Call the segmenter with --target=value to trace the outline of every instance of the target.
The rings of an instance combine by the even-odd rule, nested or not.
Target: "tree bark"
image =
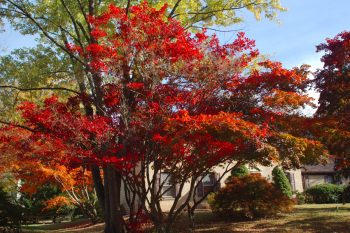
[[[100,169],[98,165],[93,164],[91,167],[91,169],[94,185],[96,192],[99,204],[101,208],[102,213],[104,216],[105,210],[105,195],[104,191],[103,182],[101,176]]]
[[[103,172],[105,172],[104,179],[105,201],[105,212],[104,216],[105,222],[105,233],[124,233],[123,222],[120,199],[121,181],[121,176],[111,165],[107,165]]]

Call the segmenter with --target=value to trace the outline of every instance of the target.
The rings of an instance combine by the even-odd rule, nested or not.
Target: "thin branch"
[[[79,57],[75,56],[72,52],[63,45],[62,45],[58,42],[51,36],[50,36],[49,32],[45,30],[41,24],[27,11],[21,6],[12,1],[8,0],[6,1],[8,2],[20,11],[23,12],[23,16],[24,14],[27,18],[28,19],[36,25],[36,26],[51,42],[64,51],[69,54],[73,54],[72,55],[74,58],[76,60],[81,63],[81,64],[86,65],[84,61],[82,61]]]
[[[127,3],[126,10],[125,8],[126,12],[126,14],[127,16],[129,12],[130,4],[131,0],[128,0]]]
[[[175,4],[173,8],[170,13],[169,12],[168,18],[171,18],[174,14],[176,10],[179,5],[179,4],[181,1],[182,0],[178,0]]]
[[[24,129],[34,133],[35,132],[36,132],[35,130],[31,128],[26,126],[13,123],[1,120],[0,119],[0,124],[4,124],[6,125],[13,126],[15,127]]]
[[[210,30],[218,32],[235,32],[242,31],[242,29],[238,29],[226,30],[215,29],[215,28],[204,27],[191,25],[192,26],[190,26],[187,28],[193,27],[191,28],[196,28]]]
[[[262,5],[266,5],[266,3],[259,3],[254,2],[247,4],[237,7],[232,7],[219,9],[215,10],[200,12],[194,12],[180,13],[173,16],[176,17],[182,15],[202,15],[213,14],[224,11],[230,11],[243,9],[250,6],[255,5],[255,6]]]
[[[62,27],[63,26],[57,24],[48,18],[44,17],[45,16],[41,16],[39,17],[32,17],[36,20],[44,20],[48,22],[53,24],[53,25],[57,27],[62,31],[60,32],[64,32],[70,36],[73,40],[80,44],[80,39],[79,39],[76,37],[70,32],[66,29]],[[48,33],[56,36],[59,36],[59,34],[55,32],[49,32],[48,30]]]
[[[14,9],[11,9],[0,7],[0,11],[4,11],[4,13],[0,14],[3,16],[7,16],[5,13],[5,11],[11,12],[14,13],[21,15],[25,16],[24,15],[23,12],[18,11]]]
[[[210,188],[209,192],[203,194],[203,195],[199,200],[193,199],[194,201],[192,208],[194,211],[198,205],[208,196],[210,192],[214,191],[215,187],[219,184],[225,175],[233,169],[241,165],[242,163],[243,162],[239,161],[232,167],[229,166],[231,165],[229,162],[225,169],[223,173],[220,175],[219,179],[217,179],[214,183],[214,185]],[[197,184],[195,188],[199,187],[198,186],[198,184]],[[203,175],[202,180],[204,177]]]
[[[61,2],[63,6],[68,14],[70,18],[72,23],[77,36],[77,40],[80,46],[83,47],[82,43],[81,42],[81,38],[79,30],[75,19],[65,2],[64,0],[61,0]]]
[[[89,41],[90,43],[90,38],[87,33],[84,27],[81,22],[77,21],[77,24],[81,30],[84,36],[88,43]]]
[[[14,89],[21,91],[35,91],[44,90],[61,91],[66,91],[74,93],[78,95],[79,95],[83,94],[79,92],[68,88],[60,87],[46,87],[28,88],[23,88],[15,86],[7,85],[0,85],[0,89],[3,88],[3,89],[7,88]]]
[[[77,0],[79,7],[79,8],[83,15],[86,23],[88,27],[88,30],[91,31],[91,29],[90,25],[88,21],[88,17],[85,11],[84,12],[84,7],[81,2],[80,0]],[[79,23],[78,24],[80,27]]]

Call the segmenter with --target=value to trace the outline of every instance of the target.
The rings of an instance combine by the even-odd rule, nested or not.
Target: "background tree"
[[[292,189],[289,181],[283,170],[276,166],[272,171],[272,177],[274,185],[284,194],[290,198],[292,197]]]
[[[19,116],[14,114],[19,103],[25,100],[38,101],[38,102],[42,101],[50,95],[50,90],[42,91],[39,87],[49,87],[53,88],[60,87],[74,87],[76,84],[72,80],[73,72],[70,72],[69,65],[61,52],[54,49],[39,44],[37,47],[31,48],[18,49],[11,52],[11,54],[0,57],[0,76],[1,80],[0,87],[0,99],[1,109],[0,116],[4,119],[18,119]],[[67,97],[67,92],[62,91],[59,96]],[[17,88],[10,88],[12,87],[19,87]]]
[[[350,165],[349,161],[350,155],[349,144],[350,140],[349,136],[350,108],[350,59],[349,55],[350,51],[350,32],[345,31],[330,39],[326,39],[326,43],[323,43],[317,46],[317,52],[325,52],[321,59],[324,64],[322,69],[317,70],[314,81],[317,89],[320,93],[319,102],[319,106],[315,115],[315,134],[322,138],[324,142],[328,147],[336,160],[338,168],[348,168]]]
[[[14,127],[4,128],[0,135],[1,144],[0,149],[2,155],[1,159],[0,172],[3,174],[11,174],[14,180],[13,182],[16,189],[15,195],[22,195],[27,204],[28,216],[40,215],[41,211],[55,208],[47,208],[48,202],[54,204],[55,202],[51,200],[65,195],[65,199],[69,199],[69,204],[79,208],[82,213],[94,223],[100,219],[100,214],[98,211],[97,198],[93,188],[91,173],[88,169],[75,164],[62,162],[64,159],[64,152],[59,148],[57,144],[53,145],[46,141],[34,143],[30,140],[30,134],[26,130]],[[47,187],[54,187],[55,191],[51,193],[56,195],[43,195],[43,189],[47,191]],[[36,196],[41,200],[32,201]],[[52,207],[58,207],[53,205],[49,205]]]
[[[8,229],[16,230],[20,229],[20,224],[22,220],[22,214],[23,208],[17,203],[13,201],[6,191],[5,192],[1,186],[0,193],[0,229],[4,231]]]

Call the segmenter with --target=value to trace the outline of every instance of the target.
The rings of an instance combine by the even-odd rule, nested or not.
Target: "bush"
[[[310,196],[310,200],[307,201],[310,203],[322,204],[333,203],[341,203],[342,201],[342,195],[344,190],[344,186],[340,185],[330,184],[320,184],[310,188],[305,191],[306,195]]]
[[[249,175],[249,171],[247,167],[245,165],[241,165],[243,166],[235,167],[236,168],[232,169],[231,174],[232,177],[243,177]]]
[[[345,187],[342,195],[342,199],[343,203],[350,203],[350,185],[349,185]]]
[[[292,197],[292,189],[289,181],[287,177],[284,172],[280,168],[276,166],[273,170],[272,173],[273,181],[276,187],[280,190],[286,195],[290,198]]]
[[[0,187],[0,231],[5,232],[17,231],[20,227],[20,223],[22,216],[21,217],[22,210],[20,206],[10,199],[6,192],[4,192]]]
[[[70,221],[72,220],[76,207],[75,207],[70,199],[62,195],[58,195],[47,201],[46,202],[46,207],[43,208],[42,211],[49,211],[54,214],[52,218],[54,223],[57,222],[66,217],[68,217]]]
[[[39,187],[36,193],[31,194],[27,193],[22,193],[18,201],[20,205],[24,207],[24,216],[23,221],[26,223],[37,223],[41,219],[53,219],[55,215],[55,211],[51,210],[45,209],[47,201],[55,197],[56,196],[61,194],[61,190],[57,187],[52,185],[44,185]]]
[[[307,203],[307,200],[306,202],[307,198],[306,195],[303,193],[301,193],[297,191],[295,193],[295,199],[297,204],[300,205]]]
[[[292,210],[294,205],[294,202],[259,174],[252,174],[242,177],[233,177],[228,182],[225,187],[221,189],[216,193],[211,194],[208,199],[209,204],[213,212],[222,216],[240,218],[247,218],[252,219],[262,217],[269,217],[281,212],[288,212]]]

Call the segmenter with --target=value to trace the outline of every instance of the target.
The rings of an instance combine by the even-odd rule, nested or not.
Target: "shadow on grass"
[[[59,230],[61,231],[59,232],[64,232],[64,230],[71,231],[72,231],[84,228],[88,228],[92,226],[94,226],[89,220],[85,219],[79,219],[81,220],[76,220],[72,222],[51,223],[47,223],[27,225],[22,226],[22,228],[23,232],[27,233],[52,232]]]
[[[309,232],[316,233],[329,233],[333,232],[342,233],[350,233],[350,208],[332,205],[327,207],[319,206],[304,206],[300,208],[296,208],[292,213],[280,215],[274,218],[251,220],[253,221],[244,221],[236,219],[234,220],[226,220],[223,218],[218,217],[209,212],[196,213],[196,219],[195,217],[196,228],[193,232],[202,233],[212,233],[253,232],[290,233],[288,232],[299,233]],[[188,226],[188,220],[187,222],[184,215],[180,225],[183,226]],[[191,232],[183,227],[177,231],[183,233]]]
[[[340,222],[333,218],[331,218],[327,216],[323,216],[321,217],[312,217],[305,219],[296,220],[287,222],[284,226],[291,229],[298,228],[300,228],[304,230],[308,230],[310,231],[323,233],[326,232],[342,232],[346,233],[350,232],[350,222],[344,221]]]
[[[296,208],[294,211],[294,213],[299,214],[299,213],[303,214],[304,213],[308,214],[317,213],[327,213],[342,212],[346,212],[350,213],[350,208],[347,206],[343,206],[339,205],[341,206],[332,206],[331,208],[329,207],[319,207],[321,208],[313,207],[308,207]]]

